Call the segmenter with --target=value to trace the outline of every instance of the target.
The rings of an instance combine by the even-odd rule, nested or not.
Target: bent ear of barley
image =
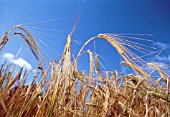
[[[15,29],[18,29],[16,28],[23,30],[26,34],[30,40],[35,50],[39,53],[40,52],[37,45],[36,44],[33,37],[29,31],[25,28],[21,26],[17,25],[16,25],[14,26],[13,26],[10,30],[6,32],[2,39],[5,39],[3,38],[7,37],[7,35]]]
[[[148,74],[139,67],[131,63],[128,63],[124,61],[120,63],[124,65],[125,65],[132,68],[132,69],[145,77],[148,78],[150,77]]]
[[[18,35],[16,34],[20,35],[21,35],[21,36],[24,40],[28,46],[29,48],[32,52],[37,60],[39,59],[37,55],[32,46],[32,45],[26,37],[20,32],[15,32],[14,35]]]
[[[0,39],[0,51],[1,51],[8,41],[10,39],[5,35],[2,39],[1,41]]]
[[[104,39],[109,42],[112,46],[116,48],[116,49],[119,53],[122,57],[123,55],[123,57],[125,60],[124,55],[124,51],[118,42],[117,42],[111,37],[107,35],[103,34],[99,34],[97,37],[99,38]]]
[[[119,42],[115,40],[117,39],[114,39],[114,37],[112,37],[106,34],[99,34],[96,36],[91,38],[87,41],[85,43],[80,50],[75,60],[75,63],[77,63],[77,61],[86,45],[92,41],[92,40],[97,39],[103,39],[110,43],[118,52],[124,59],[126,61],[129,63],[136,63],[134,62],[129,58],[128,54],[132,55],[135,54],[131,52],[127,52],[130,51]]]
[[[21,35],[21,36],[24,40],[28,46],[29,47],[36,58],[38,60],[39,60],[44,57],[42,55],[40,52],[40,50],[39,50],[37,45],[33,37],[29,31],[25,28],[21,26],[17,25],[15,26],[8,31],[7,31],[3,37],[0,42],[0,52],[2,50],[5,45],[9,40],[8,38],[8,34],[13,31],[13,30],[18,28],[19,29],[23,30],[26,34],[29,39],[29,41],[22,33],[18,32],[15,32],[14,35],[18,34]]]
[[[162,80],[163,80],[166,84],[167,80],[165,76],[165,72],[161,70],[162,69],[155,64],[153,63],[147,63],[148,66],[151,66],[155,68],[159,73]]]
[[[26,34],[28,38],[28,39],[20,32],[15,32],[13,36],[11,36],[11,38],[15,35],[17,35],[15,34],[21,35],[21,36],[24,40],[27,45],[37,60],[38,62],[38,67],[42,72],[43,75],[44,70],[42,66],[41,67],[41,63],[43,59],[43,55],[41,54],[39,49],[33,37],[29,31],[25,28],[21,26],[17,25],[15,26],[8,31],[6,32],[4,36],[0,42],[0,52],[8,41],[9,41],[8,34],[13,31],[13,30],[18,28],[19,29],[23,30]],[[46,81],[46,79],[43,80]]]
[[[12,28],[15,28],[13,29],[18,28],[24,31],[30,40],[35,50],[39,53],[40,53],[40,52],[36,43],[33,37],[29,31],[25,28],[21,26],[17,25]]]

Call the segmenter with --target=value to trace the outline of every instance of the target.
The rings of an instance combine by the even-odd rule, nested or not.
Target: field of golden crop
[[[19,72],[15,70],[15,65],[3,63],[0,67],[0,117],[70,117],[74,116],[75,117],[166,117],[170,116],[170,93],[169,95],[170,87],[169,76],[167,72],[162,70],[159,66],[153,63],[148,63],[127,48],[118,40],[117,35],[109,34],[99,34],[89,39],[82,47],[74,61],[70,58],[72,53],[71,46],[72,32],[68,37],[61,60],[57,62],[55,60],[50,62],[48,68],[44,68],[42,64],[43,57],[31,33],[26,28],[16,25],[11,30],[7,31],[0,41],[0,52],[9,40],[16,35],[20,35],[34,55],[38,62],[37,68],[41,70],[41,80],[36,83],[37,74],[34,75],[30,84],[26,85],[25,83],[30,73],[20,68]],[[124,59],[119,65],[130,67],[133,71],[131,74],[120,74],[120,72],[115,69],[114,71],[106,71],[104,74],[102,70],[101,72],[98,56],[93,54],[91,50],[84,51],[85,45],[96,39],[103,39],[112,45]],[[78,61],[83,52],[87,52],[89,55],[89,73],[83,73],[78,70]],[[155,80],[151,76],[139,63],[140,61],[143,65],[153,67],[159,74],[159,78]],[[25,33],[17,32],[17,29],[21,29]],[[22,78],[21,82],[21,73],[25,72]],[[50,76],[50,81],[47,80],[47,76]],[[9,38],[13,30],[15,32]],[[14,72],[18,72],[15,77]],[[133,46],[139,49],[139,46]],[[93,69],[95,65],[96,69]],[[46,72],[50,70],[50,73]],[[136,58],[135,60],[131,58]]]

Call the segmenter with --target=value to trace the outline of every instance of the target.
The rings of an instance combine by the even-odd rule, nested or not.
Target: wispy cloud
[[[169,49],[170,48],[170,44],[166,44],[161,42],[155,42],[155,43],[153,43],[153,46],[155,46],[156,48],[161,49],[161,52],[163,52],[163,50]],[[170,55],[168,55],[167,54],[165,55],[164,53],[163,55],[159,56],[156,57],[156,61],[165,63],[165,62],[170,62]],[[162,53],[161,53],[162,54]]]
[[[167,44],[159,42],[155,42],[154,44],[153,42],[153,46],[157,47],[158,48],[165,48],[169,47],[169,44]]]
[[[5,53],[3,56],[3,58],[7,59],[8,61],[17,65],[21,67],[24,67],[28,70],[32,70],[33,69],[30,63],[25,60],[22,58],[20,58],[16,59],[13,54],[9,53]]]
[[[164,62],[170,62],[170,55],[168,56],[160,56],[156,59],[159,61]]]

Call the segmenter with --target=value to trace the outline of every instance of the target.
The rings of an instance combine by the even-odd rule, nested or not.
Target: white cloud
[[[154,46],[160,49],[166,49],[170,47],[170,45],[168,44],[163,43],[159,42],[155,42],[154,44],[153,42],[153,46]],[[159,56],[157,59],[157,61],[162,62],[170,62],[170,55],[164,56],[166,55],[162,56]]]
[[[152,44],[154,45],[153,46],[160,48],[165,48],[169,46],[170,45],[159,42],[156,42]]]
[[[168,56],[160,56],[156,59],[159,61],[168,62],[170,62],[170,55]]]
[[[21,67],[24,67],[28,70],[32,70],[33,69],[31,65],[32,64],[30,64],[25,60],[22,58],[17,58],[19,59],[14,58],[14,55],[10,53],[5,53],[3,56],[3,58],[7,59],[8,61],[17,65]]]
[[[14,59],[13,62],[15,64],[21,66],[19,67],[24,67],[25,65],[26,69],[31,70],[32,68],[32,66],[25,60],[21,58],[17,58],[19,59]]]
[[[2,56],[5,58],[9,59],[13,59],[14,57],[14,55],[10,53],[6,53]]]

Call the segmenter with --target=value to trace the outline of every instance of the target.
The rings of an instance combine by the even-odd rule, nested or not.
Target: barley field
[[[169,54],[170,43],[169,39],[170,35],[170,2],[167,0],[155,0],[151,1],[145,0],[140,1],[130,0],[42,0],[32,0],[28,1],[16,0],[1,0],[0,3],[0,62],[0,117],[170,117],[170,52]]]
[[[45,67],[42,64],[44,58],[32,35],[29,30],[19,25],[15,25],[10,30],[5,33],[0,42],[0,53],[10,39],[17,35],[20,35],[38,62],[37,67],[40,71],[39,73],[35,72],[33,77],[28,76],[31,73],[21,67],[19,71],[15,69],[16,65],[4,63],[0,65],[0,117],[70,117],[74,116],[75,117],[166,117],[170,116],[170,95],[169,93],[170,89],[169,72],[165,71],[155,63],[146,61],[129,49],[128,50],[127,45],[142,51],[142,44],[141,46],[137,44],[128,42],[128,40],[121,40],[121,35],[105,33],[102,33],[92,37],[84,43],[75,59],[71,58],[72,50],[72,36],[74,29],[68,36],[64,49],[61,59],[57,60],[58,56]],[[99,39],[106,41],[118,52],[123,59],[118,66],[125,66],[131,69],[131,73],[123,74],[116,69],[112,71],[102,71],[99,56],[89,49],[87,50],[84,49],[90,42]],[[89,55],[89,68],[88,72],[83,72],[78,69],[78,61],[85,52]],[[151,73],[155,71],[157,71],[159,75],[158,79],[153,78]],[[28,79],[32,82],[29,84],[25,84]],[[152,72],[144,68],[152,68]],[[36,81],[39,76],[40,73],[40,81]],[[23,32],[18,32],[19,28]],[[16,31],[13,34],[12,31]],[[20,74],[24,73],[24,75]]]

